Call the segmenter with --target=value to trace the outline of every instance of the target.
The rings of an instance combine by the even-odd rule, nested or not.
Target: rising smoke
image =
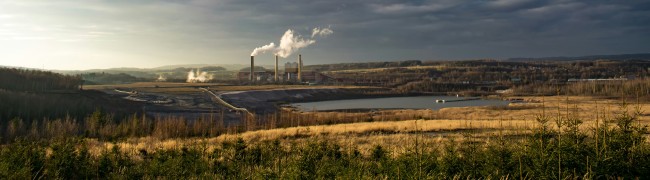
[[[285,58],[292,54],[294,52],[300,49],[308,46],[316,42],[315,40],[311,39],[306,39],[308,40],[303,39],[301,35],[297,34],[296,33],[295,35],[293,30],[290,29],[285,32],[280,41],[280,43],[276,51],[276,55],[281,56],[279,57]]]
[[[254,56],[270,51],[274,52],[274,54],[279,56],[285,58],[289,56],[300,49],[308,46],[312,44],[316,43],[315,37],[317,36],[322,37],[326,37],[334,32],[329,28],[314,28],[311,35],[311,39],[306,39],[304,38],[293,30],[289,29],[284,33],[280,40],[280,44],[277,46],[273,43],[268,44],[261,47],[255,48],[251,54],[251,56]]]
[[[156,81],[160,82],[164,82],[168,79],[166,77],[161,74],[160,74],[158,78],[157,77]]]
[[[188,73],[187,81],[188,83],[207,82],[213,79],[213,75],[209,74],[206,72],[200,72],[200,71],[198,68],[195,73],[192,69]]]
[[[275,49],[275,45],[272,41],[270,44],[259,47],[254,49],[252,53],[251,52],[251,56],[255,56],[261,53],[265,53],[267,51],[271,51]]]

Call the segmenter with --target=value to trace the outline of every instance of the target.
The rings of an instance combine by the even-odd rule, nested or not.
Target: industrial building
[[[274,79],[274,72],[272,71],[260,68],[255,68],[253,79],[256,82],[272,82]],[[250,68],[244,68],[238,72],[237,79],[242,82],[247,82],[251,80],[250,71],[251,73]]]
[[[280,73],[278,66],[278,58],[279,57],[275,56],[275,70],[267,70],[263,68],[259,67],[254,67],[254,71],[250,69],[254,66],[254,56],[251,56],[251,68],[244,68],[238,72],[238,80],[241,82],[250,82],[253,84],[257,82],[261,83],[282,82],[292,82],[315,83],[324,83],[329,82],[331,78],[319,72],[313,71],[307,71],[303,70],[302,55],[298,55],[298,62],[286,62],[284,65],[284,71]]]

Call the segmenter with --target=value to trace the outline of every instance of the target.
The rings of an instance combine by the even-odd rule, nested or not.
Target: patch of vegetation
[[[141,150],[134,155],[122,151],[116,146],[92,157],[83,140],[72,138],[55,139],[48,142],[18,141],[0,148],[0,178],[14,179],[41,178],[83,179],[94,178],[124,179],[157,178],[264,179],[357,179],[361,178],[378,179],[390,178],[403,179],[418,179],[430,177],[444,178],[502,178],[511,177],[523,179],[597,179],[606,178],[644,179],[650,177],[650,147],[643,135],[648,132],[646,128],[636,125],[637,114],[624,112],[611,120],[607,120],[589,132],[578,131],[582,120],[571,117],[538,117],[539,127],[530,135],[517,141],[497,136],[496,141],[482,142],[469,140],[458,142],[449,142],[441,146],[429,147],[413,142],[408,152],[397,155],[379,145],[374,146],[369,155],[362,155],[357,148],[344,148],[336,143],[322,139],[314,139],[303,144],[295,144],[290,147],[281,146],[279,141],[247,142],[241,139],[226,141],[214,149],[207,149],[202,145],[197,145],[152,151]],[[558,128],[548,128],[554,124]]]
[[[40,92],[56,90],[77,90],[82,81],[80,76],[63,75],[47,71],[34,70],[10,68],[0,68],[0,89],[11,91],[19,91]]]
[[[124,73],[113,74],[109,73],[89,73],[87,74],[82,74],[82,78],[83,78],[85,82],[84,84],[92,85],[99,84],[120,84],[137,82],[144,81],[153,81],[154,79],[152,78],[148,79],[142,78],[138,78],[128,74]]]
[[[443,179],[460,178],[499,178],[516,177],[522,179],[549,179],[650,178],[650,147],[645,137],[648,129],[637,122],[641,112],[621,112],[617,117],[610,119],[596,119],[600,124],[587,131],[579,130],[583,120],[569,115],[556,117],[540,116],[536,119],[540,126],[530,134],[511,139],[500,136],[489,142],[475,141],[468,133],[465,141],[434,145],[424,145],[417,140],[408,144],[408,152],[397,154],[381,145],[376,145],[366,156],[354,145],[345,148],[336,142],[325,139],[313,138],[304,143],[281,146],[279,141],[246,142],[242,139],[227,141],[212,150],[202,144],[149,151],[140,148],[137,152],[125,152],[117,146],[92,155],[84,138],[96,138],[102,141],[117,141],[130,137],[184,138],[193,137],[214,137],[227,132],[238,132],[266,128],[372,121],[404,118],[399,115],[344,113],[321,117],[307,113],[292,113],[268,115],[265,119],[253,119],[243,118],[244,126],[225,127],[222,120],[209,119],[187,120],[181,118],[153,119],[137,114],[126,117],[116,117],[115,111],[99,109],[87,113],[87,105],[103,104],[94,100],[102,96],[78,94],[94,101],[72,100],[68,97],[57,98],[50,91],[63,90],[75,94],[79,77],[58,75],[35,71],[7,70],[22,81],[5,81],[16,84],[6,85],[4,80],[0,92],[2,116],[0,120],[0,139],[4,144],[0,146],[0,179],[86,179],[95,178],[124,179],[185,178],[208,179],[382,179],[390,178],[419,179],[434,177]],[[409,113],[405,118],[423,118]],[[43,77],[32,81],[25,80],[33,77]],[[83,111],[74,109],[81,106],[86,107]],[[639,93],[643,90],[629,85]],[[72,116],[59,117],[65,112]]]
[[[650,93],[650,79],[636,79],[638,80],[616,81],[592,81],[576,82],[564,85],[552,84],[532,84],[518,87],[514,89],[514,94],[531,94],[554,95],[573,95],[590,96],[613,97],[628,97],[636,95],[638,97],[647,97]]]
[[[535,104],[517,104],[515,105],[501,105],[489,106],[485,106],[485,109],[492,110],[519,110],[536,109],[542,107],[541,105]]]
[[[5,137],[23,137],[28,135],[27,129],[32,129],[38,132],[46,132],[42,129],[49,128],[51,131],[64,126],[54,126],[56,123],[66,121],[77,123],[77,120],[82,120],[88,115],[97,109],[108,111],[119,116],[126,114],[131,114],[135,112],[130,110],[133,106],[125,101],[116,100],[107,98],[105,94],[95,91],[83,91],[79,89],[81,85],[82,81],[80,76],[63,75],[46,71],[19,69],[0,68],[0,129],[5,138],[0,140],[1,141],[13,140]],[[15,131],[7,131],[10,127],[15,129]]]

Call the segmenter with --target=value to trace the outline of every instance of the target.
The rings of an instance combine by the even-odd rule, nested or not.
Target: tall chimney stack
[[[254,56],[251,56],[251,60],[250,75],[250,80],[251,84],[253,84],[255,80],[254,77],[255,79],[254,74]]]
[[[298,71],[298,81],[301,82],[302,82],[302,68],[303,64],[302,62],[302,58],[301,54],[299,54],[299,58]]]
[[[275,82],[278,82],[278,57],[276,54],[275,59],[275,73],[274,78]]]

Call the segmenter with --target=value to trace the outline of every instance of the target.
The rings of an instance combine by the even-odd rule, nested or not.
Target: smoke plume
[[[275,45],[272,41],[270,44],[259,47],[254,49],[252,53],[251,52],[251,56],[255,56],[261,53],[265,53],[267,51],[273,51],[275,49]]]
[[[198,70],[197,68],[196,73],[192,70],[191,69],[188,73],[187,81],[188,83],[207,82],[213,79],[213,75],[209,74],[206,72],[200,72],[199,68]]]
[[[316,43],[315,37],[326,37],[334,32],[329,28],[314,28],[312,31],[311,38],[304,38],[293,30],[289,29],[285,32],[281,38],[278,47],[273,43],[256,48],[255,48],[251,54],[251,56],[254,56],[270,51],[274,52],[274,54],[283,58],[286,58],[295,52],[302,48],[304,48],[312,44]]]
[[[160,74],[158,78],[157,77],[156,81],[161,82],[163,82],[167,80],[167,78],[161,74]]]
[[[316,42],[315,40],[311,39],[304,39],[298,34],[294,35],[294,31],[290,29],[285,32],[280,41],[280,44],[278,48],[277,47],[276,55],[281,56],[279,57],[285,58],[292,54],[294,52],[301,48],[307,47],[308,46]]]

